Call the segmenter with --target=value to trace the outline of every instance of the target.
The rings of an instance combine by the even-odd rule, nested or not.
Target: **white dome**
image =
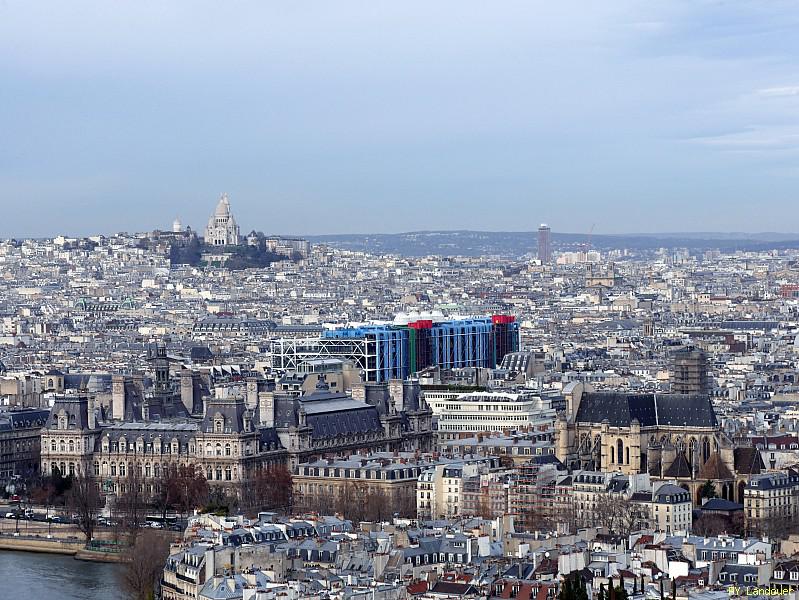
[[[177,218],[173,221],[172,230],[174,233],[178,233],[182,231],[182,225],[181,221]]]

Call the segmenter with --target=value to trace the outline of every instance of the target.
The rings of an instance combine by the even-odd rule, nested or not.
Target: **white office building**
[[[545,430],[554,428],[556,412],[552,407],[550,400],[529,392],[516,393],[496,392],[472,392],[451,397],[441,394],[437,398],[425,393],[425,397],[438,421],[439,439],[454,439],[465,433],[473,434],[479,432],[505,432],[524,429]]]

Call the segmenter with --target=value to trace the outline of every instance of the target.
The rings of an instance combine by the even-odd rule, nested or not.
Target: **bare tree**
[[[128,560],[124,568],[120,573],[121,584],[127,595],[132,600],[149,600],[154,598],[158,582],[160,580],[169,551],[169,543],[166,537],[154,531],[144,531],[138,537],[128,553]]]
[[[159,477],[155,484],[155,493],[152,499],[153,506],[160,514],[164,520],[170,510],[174,509],[179,499],[177,496],[178,490],[178,486],[172,484],[171,479],[176,472],[178,467],[173,463],[168,465],[164,465]]]
[[[200,468],[192,465],[180,465],[172,464],[163,467],[161,479],[158,484],[158,490],[153,499],[154,504],[165,518],[169,510],[177,510],[184,514],[204,504],[209,500],[210,492],[207,481]]]
[[[607,528],[610,532],[617,533],[627,540],[631,532],[645,526],[648,518],[648,511],[641,503],[633,502],[623,496],[611,495],[597,503],[594,512],[594,524]]]
[[[92,540],[97,521],[97,516],[102,505],[102,501],[97,482],[90,472],[79,472],[72,480],[72,484],[67,494],[67,505],[75,515],[77,526],[84,536],[87,544]]]
[[[251,484],[248,502],[252,507],[261,510],[281,510],[289,513],[294,505],[293,478],[291,473],[285,466],[279,465],[260,469],[256,472],[254,480]],[[307,508],[311,510],[316,510],[312,507]]]
[[[131,465],[126,478],[121,484],[123,490],[118,497],[117,507],[124,522],[124,527],[128,534],[129,543],[133,545],[140,530],[144,524],[146,518],[147,498],[144,491],[144,481],[139,467]]]
[[[368,505],[367,507],[368,486],[365,482],[350,480],[343,485],[335,504],[336,511],[344,515],[344,517],[353,521],[363,521],[368,520]]]
[[[576,531],[582,525],[579,513],[574,501],[571,497],[553,507],[553,515],[555,523],[559,526],[562,525],[565,530],[571,533]]]
[[[704,537],[711,536],[715,536],[729,531],[729,521],[722,516],[717,514],[707,513],[709,514],[702,514],[693,524],[692,528],[694,532]]]
[[[642,503],[631,501],[625,498],[620,498],[617,500],[619,513],[619,528],[618,532],[628,543],[631,532],[645,528],[648,524],[648,519],[649,515],[648,510]]]

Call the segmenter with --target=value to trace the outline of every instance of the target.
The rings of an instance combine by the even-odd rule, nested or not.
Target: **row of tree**
[[[353,521],[366,521],[377,522],[390,519],[396,514],[403,517],[416,517],[416,493],[415,489],[401,491],[390,495],[378,487],[369,485],[366,481],[349,481],[343,485],[337,486],[332,493],[309,494],[295,499],[298,509],[305,511],[311,511],[323,514],[339,513]]]
[[[173,465],[163,469],[161,477],[154,480],[144,478],[139,469],[131,468],[126,477],[116,482],[115,502],[109,504],[110,517],[114,527],[114,538],[127,546],[127,559],[125,568],[120,571],[120,584],[132,600],[147,600],[154,597],[169,550],[170,532],[156,531],[145,527],[148,514],[158,513],[164,520],[171,511],[187,516],[195,509],[226,513],[245,507],[253,513],[262,510],[289,512],[293,509],[292,477],[289,470],[281,466],[258,469],[240,495],[229,497],[219,489],[209,486],[200,468],[183,465]],[[73,516],[75,524],[89,544],[95,536],[98,520],[109,495],[108,482],[103,482],[90,473],[79,473],[73,476],[63,477],[57,470],[52,476],[43,479],[31,489],[30,497],[35,503],[64,506]]]

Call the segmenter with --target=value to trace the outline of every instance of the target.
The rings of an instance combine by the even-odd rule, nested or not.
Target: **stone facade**
[[[215,246],[238,245],[240,241],[240,234],[239,227],[234,218],[231,212],[230,205],[226,194],[222,194],[214,213],[210,218],[206,227],[204,240],[205,244]]]
[[[312,393],[297,397],[274,392],[274,385],[264,380],[248,380],[247,397],[204,397],[202,415],[193,415],[185,408],[193,402],[195,377],[183,370],[178,376],[179,382],[170,382],[161,354],[156,360],[155,390],[146,394],[123,378],[116,378],[111,418],[103,419],[103,411],[95,408],[93,398],[79,395],[58,396],[42,433],[41,469],[44,475],[92,473],[107,493],[122,493],[125,480],[134,468],[144,480],[147,492],[154,495],[158,490],[159,479],[168,467],[194,465],[204,474],[210,486],[230,495],[240,495],[261,468],[284,466],[293,470],[302,462],[317,460],[330,455],[345,456],[357,452],[429,451],[433,444],[432,413],[419,398],[418,386],[400,386],[409,396],[402,400],[406,410],[397,412],[386,385],[373,387],[367,394],[369,401],[357,400],[342,392],[329,392],[323,380]]]

